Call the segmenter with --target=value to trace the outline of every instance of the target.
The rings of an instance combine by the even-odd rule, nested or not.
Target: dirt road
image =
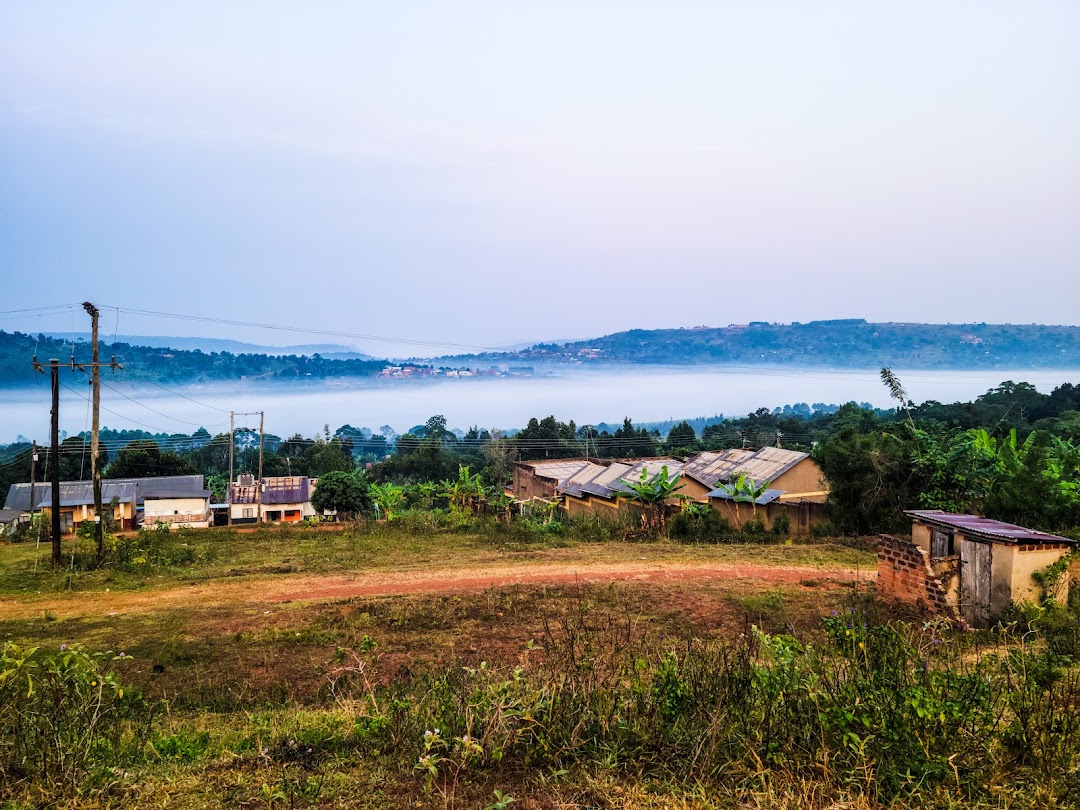
[[[194,605],[209,608],[228,605],[243,610],[266,610],[282,603],[341,600],[350,598],[477,590],[520,585],[564,585],[569,583],[727,581],[746,581],[773,584],[819,583],[825,581],[873,580],[874,571],[834,567],[763,565],[744,563],[665,563],[652,560],[643,562],[585,563],[544,565],[528,564],[405,573],[303,573],[249,576],[136,591],[100,591],[37,595],[20,599],[0,598],[0,619],[15,619],[40,615],[46,610],[60,618],[149,612]]]

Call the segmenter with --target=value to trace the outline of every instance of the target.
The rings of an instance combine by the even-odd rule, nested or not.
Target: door
[[[987,628],[990,623],[991,565],[992,561],[992,547],[990,543],[965,539],[961,542],[960,555],[960,598],[961,616],[974,628]]]

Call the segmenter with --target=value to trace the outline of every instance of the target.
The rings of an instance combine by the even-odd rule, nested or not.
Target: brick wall
[[[878,545],[877,556],[878,561],[877,582],[879,593],[897,600],[922,606],[931,612],[957,619],[956,610],[946,599],[946,588],[932,570],[928,553],[908,539],[882,535]]]

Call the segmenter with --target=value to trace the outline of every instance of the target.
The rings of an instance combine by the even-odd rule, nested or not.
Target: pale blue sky
[[[1080,4],[1073,2],[933,2],[577,3],[176,3],[0,3],[0,261],[4,282],[3,309],[92,299],[100,303],[482,345],[596,335],[627,328],[844,317],[896,320],[1080,323]],[[126,316],[121,333],[203,333],[266,342],[304,342],[304,336],[279,336]],[[72,328],[65,318],[0,320],[3,329]],[[367,344],[373,354],[400,352],[399,346]]]

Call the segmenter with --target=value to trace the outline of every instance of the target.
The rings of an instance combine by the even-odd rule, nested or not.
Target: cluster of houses
[[[819,467],[806,453],[778,448],[756,450],[736,449],[699,453],[687,458],[655,458],[616,460],[574,459],[516,462],[509,492],[523,506],[538,502],[573,515],[612,517],[637,514],[640,507],[630,485],[663,473],[679,480],[665,506],[673,512],[690,503],[703,504],[718,512],[737,530],[756,519],[768,530],[782,520],[788,534],[806,534],[824,518],[828,487]],[[908,511],[913,523],[911,537],[882,536],[878,549],[877,587],[883,595],[920,605],[972,627],[987,627],[1012,604],[1043,599],[1047,586],[1060,601],[1068,590],[1068,571],[1051,583],[1036,576],[1073,551],[1074,540],[974,515],[961,515],[932,510]],[[318,515],[310,501],[318,479],[300,476],[262,478],[244,473],[229,485],[226,503],[215,503],[202,475],[166,476],[103,480],[102,497],[118,527],[126,531],[142,527],[199,528],[225,524],[296,523]],[[18,483],[10,487],[0,515],[0,529],[28,522],[35,513],[53,510],[52,487],[47,483]],[[94,494],[90,481],[61,482],[58,507],[63,533],[75,533],[83,523],[94,520]]]
[[[568,514],[610,517],[633,512],[640,507],[631,496],[632,484],[664,472],[670,478],[678,477],[677,489],[673,491],[667,505],[672,511],[683,508],[687,502],[707,505],[722,515],[734,529],[742,529],[751,520],[759,520],[767,530],[785,515],[789,533],[808,534],[812,526],[824,520],[828,486],[818,465],[808,454],[788,449],[768,447],[757,450],[733,449],[698,453],[685,459],[663,458],[624,460],[566,459],[515,463],[510,494],[521,502],[540,501],[554,503]],[[737,490],[732,484],[741,480],[749,486]]]
[[[226,503],[215,503],[202,475],[183,475],[124,479],[107,479],[102,481],[102,503],[110,509],[112,519],[121,530],[131,530],[143,527],[204,528],[215,525],[255,523],[294,523],[316,515],[310,500],[317,480],[303,476],[271,477],[263,479],[258,486],[253,475],[241,475],[229,488]],[[53,508],[52,489],[48,483],[18,483],[10,486],[0,517],[0,527],[27,523],[35,512],[50,512]],[[59,509],[62,532],[67,534],[76,532],[83,523],[95,520],[93,485],[85,480],[60,483]]]

